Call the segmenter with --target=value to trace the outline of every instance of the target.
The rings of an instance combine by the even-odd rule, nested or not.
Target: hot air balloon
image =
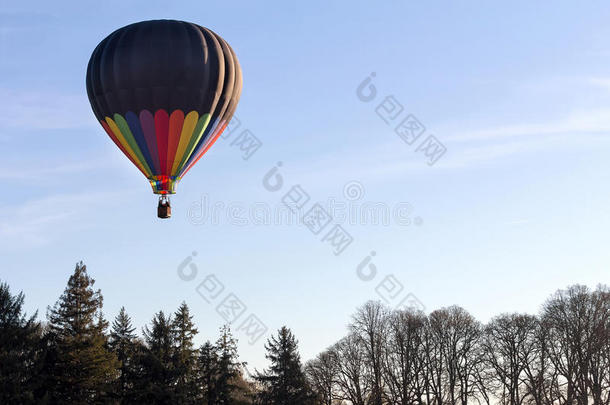
[[[95,116],[114,143],[148,179],[155,194],[159,194],[158,217],[168,219],[171,215],[169,195],[175,193],[177,183],[217,140],[234,114],[242,90],[242,72],[235,53],[225,40],[210,30],[193,23],[171,20],[156,20],[135,23],[116,30],[98,44],[89,60],[86,77],[87,94]]]

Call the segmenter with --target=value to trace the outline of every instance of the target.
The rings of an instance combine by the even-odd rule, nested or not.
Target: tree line
[[[296,337],[285,326],[267,342],[266,349],[270,367],[252,376],[245,375],[245,363],[239,361],[236,341],[229,326],[222,327],[216,342],[207,341],[200,347],[195,347],[194,338],[198,332],[188,306],[184,302],[172,315],[159,311],[143,329],[140,338],[124,306],[110,325],[102,313],[103,298],[100,290],[94,289],[94,282],[83,263],[78,263],[63,293],[54,306],[47,309],[46,322],[36,321],[37,315],[27,316],[23,308],[25,298],[23,293],[12,294],[8,285],[0,281],[0,404],[195,404],[218,405],[275,404],[313,404],[314,395],[308,386],[298,352]]]
[[[592,291],[584,286],[576,285],[555,293],[544,304],[539,315],[515,314],[501,314],[484,325],[461,307],[453,306],[433,311],[428,315],[418,311],[390,310],[378,302],[368,302],[356,312],[349,326],[349,334],[305,366],[306,372],[321,405],[345,404],[360,405],[464,405],[468,404],[539,405],[610,405],[610,290],[603,285]]]
[[[302,365],[296,338],[290,329],[283,327],[264,345],[269,367],[250,376],[239,358],[237,344],[228,325],[221,328],[217,340],[195,347],[194,339],[198,332],[188,306],[184,302],[174,313],[157,312],[139,335],[124,307],[110,324],[104,317],[102,293],[97,290],[83,263],[78,263],[64,291],[54,306],[48,308],[45,323],[23,313],[24,293],[13,294],[7,284],[0,282],[0,404],[194,404],[217,405],[444,405],[486,404],[535,405],[610,405],[610,290],[604,285],[593,290],[577,285],[557,292],[546,301],[538,315],[501,314],[484,325],[462,308],[455,306],[440,309],[427,314],[419,311],[391,309],[378,302],[368,302],[353,314],[346,336],[311,360]]]

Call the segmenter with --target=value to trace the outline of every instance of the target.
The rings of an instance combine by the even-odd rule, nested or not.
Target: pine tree
[[[216,343],[212,344],[208,341],[200,348],[199,361],[199,366],[200,384],[203,390],[203,403],[209,405],[224,405],[241,403],[236,400],[236,398],[245,396],[244,388],[247,384],[243,381],[241,373],[242,368],[245,364],[238,361],[237,341],[233,336],[229,326],[225,325],[220,330],[220,336]]]
[[[135,369],[135,359],[137,347],[137,336],[129,316],[123,306],[113,322],[109,344],[110,348],[115,354],[119,362],[119,378],[117,382],[116,396],[121,403],[126,403],[129,392],[134,387]]]
[[[40,324],[36,320],[36,313],[29,318],[23,311],[24,296],[22,292],[15,296],[11,294],[9,286],[5,283],[0,283],[0,403],[18,403],[22,404],[35,403],[34,394],[38,379],[37,375],[40,365],[39,346],[41,334]]]
[[[174,319],[172,323],[172,331],[174,344],[173,365],[175,384],[175,401],[179,404],[187,404],[194,403],[197,396],[197,385],[196,364],[197,360],[193,340],[198,331],[195,327],[187,304],[183,302],[174,315]]]
[[[264,347],[267,351],[266,357],[271,363],[270,368],[262,373],[258,373],[255,379],[261,384],[262,390],[257,396],[257,403],[264,405],[270,404],[279,405],[308,405],[313,403],[311,391],[308,386],[298,351],[298,342],[290,330],[284,326],[278,332],[277,337],[272,336]]]
[[[238,387],[235,385],[236,381],[241,375],[241,369],[243,364],[238,361],[237,341],[232,334],[229,326],[226,325],[221,328],[221,335],[216,344],[216,350],[218,354],[218,360],[216,386],[216,400],[218,405],[227,405],[233,403],[234,393]]]
[[[218,358],[218,349],[208,341],[203,344],[199,351],[198,365],[199,369],[199,384],[202,389],[202,402],[207,405],[212,405],[216,404],[217,393],[216,388],[216,381],[218,374],[218,367],[219,363]]]
[[[52,368],[52,377],[54,384],[53,400],[57,403],[85,403],[104,398],[111,382],[116,376],[116,370],[118,363],[114,354],[107,350],[105,331],[107,324],[102,315],[103,298],[100,290],[93,290],[94,281],[87,273],[86,266],[81,262],[76,265],[75,271],[70,277],[66,288],[56,304],[48,313],[52,343],[56,349],[55,362]]]
[[[150,329],[147,325],[143,331],[146,350],[142,354],[139,361],[143,371],[138,386],[138,402],[145,403],[166,404],[171,404],[175,403],[174,392],[174,383],[173,350],[174,342],[172,330],[172,323],[171,316],[166,317],[163,311],[159,311],[152,320]]]

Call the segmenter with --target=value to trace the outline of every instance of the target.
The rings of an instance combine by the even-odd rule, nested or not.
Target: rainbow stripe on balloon
[[[142,110],[137,114],[129,110],[124,116],[117,113],[100,121],[103,127],[113,141],[149,180],[155,194],[174,194],[176,185],[187,171],[202,157],[218,138],[226,126],[226,122],[217,120],[210,126],[210,113],[201,115],[196,111],[191,111],[186,114],[181,110],[173,110],[170,115],[166,110],[160,109],[153,114],[147,110]]]

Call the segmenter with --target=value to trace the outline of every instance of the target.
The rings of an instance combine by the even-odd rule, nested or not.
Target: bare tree
[[[430,387],[436,404],[450,403],[452,405],[461,404],[466,405],[469,399],[474,398],[477,387],[477,370],[481,360],[479,355],[478,344],[481,333],[481,325],[466,311],[462,307],[453,306],[432,312],[429,317],[429,333],[427,345],[429,363],[427,368],[430,374]]]
[[[308,362],[305,367],[305,372],[312,387],[318,398],[320,404],[325,405],[333,405],[336,394],[336,382],[338,370],[338,363],[336,354],[332,350],[328,350],[319,354],[315,359]]]
[[[535,332],[537,321],[534,316],[517,314],[505,314],[495,318],[485,327],[482,345],[485,365],[492,369],[492,380],[495,384],[495,393],[501,404],[521,405],[530,393],[525,384],[527,366],[533,359],[534,353],[534,343],[532,336]]]
[[[610,363],[608,357],[610,349],[610,289],[599,286],[597,290],[592,293],[590,297],[589,310],[589,330],[588,339],[589,343],[588,350],[588,380],[587,382],[594,405],[610,405]]]
[[[446,403],[446,398],[448,394],[444,388],[446,384],[445,362],[445,339],[443,339],[443,319],[445,314],[438,313],[432,314],[428,317],[427,324],[424,333],[424,359],[426,382],[426,403],[432,405],[441,405]]]
[[[387,309],[379,302],[370,301],[358,310],[354,316],[350,327],[354,334],[359,337],[362,344],[365,349],[366,358],[371,368],[371,405],[383,405],[382,357],[383,352],[384,338],[386,331],[386,321]]]
[[[528,342],[525,346],[530,348],[530,352],[524,351],[522,355],[525,388],[530,398],[529,402],[538,405],[549,405],[555,403],[558,399],[556,395],[557,389],[554,387],[557,380],[557,373],[549,358],[549,347],[550,341],[548,324],[536,317],[533,329],[528,336]]]
[[[561,402],[568,404],[588,405],[590,397],[595,405],[604,405],[608,403],[607,393],[604,399],[604,392],[607,387],[608,369],[604,359],[604,352],[608,339],[608,322],[609,317],[608,290],[601,287],[593,293],[585,286],[576,285],[559,291],[546,302],[543,312],[544,321],[548,326],[552,343],[548,346],[550,359],[558,374],[556,384]]]
[[[462,308],[454,306],[434,311],[427,316],[423,313],[407,311],[391,311],[378,302],[370,302],[358,309],[351,322],[349,335],[307,365],[307,373],[323,405],[464,405],[468,404],[537,405],[610,405],[610,291],[601,285],[594,291],[582,286],[573,286],[555,293],[546,303],[540,315],[506,314],[494,318],[484,327]]]
[[[353,405],[366,405],[371,393],[371,387],[369,375],[370,369],[367,365],[367,360],[361,338],[352,333],[333,346],[331,350],[334,354],[337,364],[337,387],[338,385],[337,399],[344,401],[348,401]]]
[[[423,337],[426,324],[426,317],[422,312],[397,311],[388,316],[387,323],[387,336],[384,349],[383,374],[388,399],[391,404],[404,405],[422,403],[425,387],[425,379],[423,359],[421,355],[423,351]]]

